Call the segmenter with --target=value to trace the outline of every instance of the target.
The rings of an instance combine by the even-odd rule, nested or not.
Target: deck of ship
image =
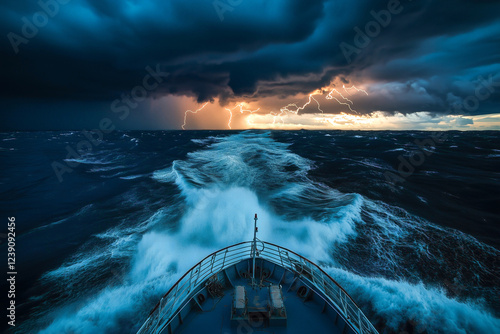
[[[308,332],[327,333],[378,333],[346,291],[317,265],[288,249],[269,243],[259,241],[259,248],[256,253],[255,267],[252,259],[255,242],[244,242],[227,247],[209,255],[188,271],[161,299],[137,334],[185,333],[235,333],[239,334],[260,333],[303,333]],[[252,279],[254,267],[256,279]]]
[[[223,296],[211,296],[206,287],[200,290],[197,295],[202,294],[206,297],[203,303],[196,302],[194,297],[191,301],[192,307],[176,328],[175,333],[189,334],[208,333],[218,333],[225,334],[236,333],[240,334],[255,333],[295,334],[312,333],[356,333],[325,300],[317,291],[311,288],[309,294],[305,289],[304,298],[298,295],[299,287],[306,287],[307,283],[302,281],[298,276],[290,272],[274,268],[275,265],[263,260],[259,260],[257,265],[265,271],[275,271],[272,276],[263,280],[263,286],[252,288],[251,279],[239,277],[233,268],[227,269],[220,280],[224,285]],[[275,325],[271,319],[259,318],[240,320],[231,320],[231,311],[234,295],[234,286],[245,286],[248,302],[248,308],[269,309],[269,293],[268,288],[270,284],[281,286],[286,314],[286,325],[283,321]],[[245,261],[236,267],[239,269],[247,267],[249,261]],[[257,274],[257,281],[261,282],[261,277]]]

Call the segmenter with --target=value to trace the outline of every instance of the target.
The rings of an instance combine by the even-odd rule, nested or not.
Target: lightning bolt
[[[335,99],[332,94],[335,92],[352,105],[354,103],[351,100],[343,96],[336,88],[332,89],[326,97],[326,99],[331,100],[331,99]]]
[[[194,111],[190,110],[185,111],[184,120],[184,122],[182,126],[182,129],[185,130],[185,127],[187,123],[187,114],[190,113],[197,114],[197,113],[205,108],[205,106],[209,104],[209,102],[206,102],[202,107]]]
[[[348,107],[349,110],[353,112],[358,113],[356,110],[352,109],[350,104],[348,103],[343,102],[339,101],[336,97],[331,97],[331,99],[333,99],[337,101],[340,105],[344,105]]]
[[[314,101],[317,105],[317,109],[323,114],[325,113],[321,108],[321,103],[313,96],[322,95],[327,91],[329,91],[325,98],[327,100],[334,100],[338,103],[347,107],[352,113],[358,113],[354,108],[353,110],[354,102],[345,96],[335,88],[321,88],[323,89],[318,89],[308,95],[308,101],[301,106],[297,105],[297,103],[291,103],[279,109],[279,112],[272,111],[267,114],[273,116],[273,126],[279,118],[284,125],[284,121],[283,117],[289,113],[297,115]],[[260,110],[260,108],[253,110],[245,109],[245,101],[237,104],[232,108],[224,108],[229,113],[228,128],[232,129],[231,124],[233,117],[233,112],[238,111],[242,114],[245,112],[254,113]],[[345,92],[350,95],[354,95],[349,90],[356,90],[356,92],[361,92],[368,96],[368,92],[355,86],[347,87],[344,84],[342,87]],[[181,128],[184,130],[187,123],[187,114],[191,113],[195,114],[204,109],[209,102],[206,102],[205,104],[195,111],[189,110],[185,111],[184,122]],[[333,124],[329,119],[325,121]],[[337,98],[334,93],[338,95],[341,99]]]
[[[308,100],[305,104],[300,107],[295,103],[292,103],[280,108],[280,113],[271,112],[270,115],[274,116],[273,117],[273,125],[276,124],[276,118],[280,118],[282,123],[284,124],[284,121],[283,116],[284,116],[288,113],[296,114],[296,115],[300,112],[298,111],[304,110],[307,106],[311,104],[313,100],[316,102],[318,110],[322,113],[324,113],[319,102],[315,97],[314,99],[314,95],[321,95],[322,91],[318,89],[309,95],[309,99]],[[292,108],[294,109],[289,109]]]
[[[343,86],[344,90],[347,92],[351,95],[347,90],[354,89],[359,92],[362,92],[368,96],[368,94],[365,90],[357,88],[356,86],[352,85],[351,87],[347,88],[346,89],[344,84]]]
[[[275,112],[270,112],[269,114],[273,116],[273,123],[271,124],[275,125],[276,123],[277,118],[279,118],[280,119],[282,124],[284,124],[284,122],[283,115],[284,111],[281,111],[279,114]]]
[[[225,108],[229,113],[230,115],[228,123],[228,128],[231,129],[231,123],[233,115],[233,111],[237,108],[239,107],[239,109],[238,111],[243,114],[244,112],[248,112],[252,113],[256,112],[260,110],[260,108],[259,108],[255,110],[251,110],[243,109],[244,105],[243,104],[245,103],[239,103],[234,107],[230,109],[231,108]]]
[[[298,107],[296,103],[292,103],[280,109],[280,116],[289,112],[297,115],[300,110],[304,110],[312,101],[313,100],[317,103],[318,107],[318,110],[322,112],[323,114],[323,110],[321,110],[321,106],[319,102],[314,97],[314,95],[320,95],[323,93],[319,90],[317,90],[310,94],[309,95],[308,103],[307,101],[302,107]],[[293,107],[296,109],[294,110],[290,110],[289,107]]]
[[[347,106],[350,111],[357,113],[357,111],[351,108],[353,107],[350,107],[354,104],[351,100],[343,96],[336,88],[332,89],[326,97],[327,100],[336,100],[340,105],[344,105]],[[335,92],[344,100],[348,102],[342,102],[337,98],[332,95]]]

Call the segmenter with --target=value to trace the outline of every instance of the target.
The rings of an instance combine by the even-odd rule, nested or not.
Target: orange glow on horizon
[[[235,102],[234,107],[225,107],[224,110],[229,113],[227,121],[227,129],[233,129],[232,122],[238,115],[250,114],[243,117],[237,117],[242,120],[238,126],[241,128],[252,124],[252,120],[248,117],[255,114],[271,116],[273,121],[268,123],[271,128],[276,125],[278,119],[281,124],[285,125],[285,118],[291,115],[299,116],[305,114],[310,114],[310,112],[304,112],[314,101],[317,106],[317,112],[311,114],[318,114],[326,115],[331,113],[325,113],[319,100],[319,96],[324,97],[325,100],[336,101],[341,106],[345,106],[345,109],[353,113],[358,113],[352,107],[354,104],[353,100],[344,96],[340,91],[335,88],[337,84],[331,83],[330,85],[317,89],[306,95],[308,99],[305,103],[301,104],[296,103],[289,103],[282,107],[277,112],[274,106],[263,108],[259,106],[252,107],[253,102]],[[187,113],[196,114],[205,109],[210,102],[207,102],[194,111],[190,109],[185,111],[184,116],[184,122],[181,128],[186,130],[187,122]],[[367,91],[356,87],[357,86],[346,87],[342,85],[343,90],[351,96],[361,92],[368,95]],[[211,103],[211,107],[216,107],[215,102],[219,101],[215,101]],[[214,114],[212,120],[220,117]],[[297,94],[294,98],[300,98],[301,94]],[[356,90],[352,94],[350,90]],[[234,114],[239,111],[239,114]]]

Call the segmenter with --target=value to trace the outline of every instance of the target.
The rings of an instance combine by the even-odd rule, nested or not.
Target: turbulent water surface
[[[410,132],[279,131],[275,132],[167,131],[163,132],[117,132],[106,135],[102,143],[80,156],[68,156],[67,146],[75,148],[85,136],[78,132],[4,133],[0,135],[2,217],[16,216],[18,282],[16,333],[134,333],[160,298],[181,275],[210,252],[252,238],[253,213],[259,213],[260,239],[283,245],[317,262],[350,293],[373,323],[383,332],[401,332],[409,328],[418,333],[492,333],[500,329],[500,221],[498,204],[500,200],[500,132],[447,132],[444,141],[419,148],[414,141],[430,139],[430,132]],[[74,166],[59,181],[51,166],[54,161]],[[410,167],[415,170],[402,176],[397,169],[408,171]],[[402,161],[419,162],[402,168]],[[2,243],[2,258],[6,258],[6,246]]]

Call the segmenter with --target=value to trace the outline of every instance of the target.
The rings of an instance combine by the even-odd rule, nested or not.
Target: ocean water
[[[67,147],[75,148],[86,137],[80,132],[16,132],[0,134],[0,193],[2,218],[16,216],[17,315],[15,328],[1,327],[8,333],[78,334],[103,333],[135,333],[159,299],[182,274],[209,253],[234,243],[252,239],[253,213],[259,214],[259,238],[288,247],[317,263],[345,288],[382,333],[495,333],[500,329],[500,132],[446,132],[440,141],[429,142],[430,132],[299,131],[132,131],[106,134],[101,143],[82,155],[67,157]],[[74,166],[58,180],[52,166],[53,161]],[[7,259],[6,242],[1,242],[2,259]]]

